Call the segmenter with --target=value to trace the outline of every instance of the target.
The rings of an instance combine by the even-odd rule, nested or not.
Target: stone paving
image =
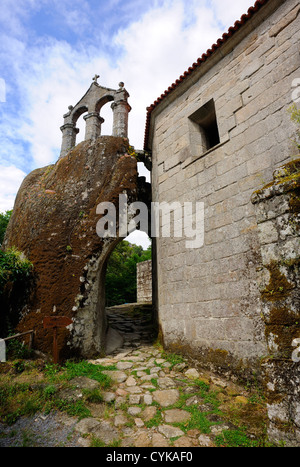
[[[261,404],[253,404],[250,393],[236,383],[221,378],[210,372],[202,370],[183,357],[165,352],[160,345],[152,341],[156,338],[146,313],[141,315],[137,310],[128,312],[125,307],[111,310],[108,314],[110,323],[121,335],[122,345],[103,358],[88,361],[95,365],[101,365],[102,371],[110,377],[112,383],[109,389],[101,391],[103,400],[96,402],[88,402],[89,416],[79,421],[77,417],[70,417],[63,413],[37,414],[30,418],[23,417],[12,427],[0,426],[0,446],[22,445],[22,433],[32,432],[37,446],[57,446],[87,447],[91,446],[169,448],[213,447],[220,445],[220,439],[226,431],[235,429],[239,426],[247,427],[247,435],[250,441],[263,438],[266,416],[264,408]],[[81,375],[70,380],[70,389],[61,389],[59,395],[62,399],[81,400],[85,390],[100,389],[99,382]]]
[[[128,313],[128,307],[122,306],[107,310],[109,322],[122,336],[122,346],[104,358],[88,361],[96,365],[109,366],[114,365],[115,370],[103,370],[114,381],[111,389],[103,394],[104,404],[90,405],[91,417],[82,420],[75,425],[75,431],[81,435],[77,443],[88,447],[93,439],[101,440],[104,445],[118,445],[124,447],[214,447],[217,438],[224,431],[236,428],[225,414],[233,411],[242,413],[249,404],[249,395],[244,388],[234,383],[222,379],[211,373],[196,368],[183,358],[166,353],[160,346],[153,344],[154,335],[149,318],[150,308],[140,316],[134,312]],[[251,440],[257,435],[255,425],[248,433]]]
[[[103,393],[104,404],[93,404],[89,408],[93,416],[82,420],[75,425],[75,431],[83,436],[77,441],[84,446],[89,446],[92,439],[101,440],[104,445],[118,445],[125,447],[215,447],[215,438],[224,431],[235,428],[232,423],[223,420],[215,406],[225,405],[229,401],[239,407],[248,405],[247,393],[243,388],[189,366],[188,362],[172,363],[170,358],[160,349],[150,344],[142,344],[138,347],[117,349],[112,356],[89,361],[96,365],[108,366],[115,365],[116,370],[103,371],[113,380],[113,385],[109,391]]]

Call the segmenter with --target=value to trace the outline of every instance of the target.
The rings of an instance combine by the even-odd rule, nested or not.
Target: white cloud
[[[0,213],[4,212],[13,208],[15,197],[15,195],[19,188],[23,180],[26,175],[23,171],[14,166],[0,166],[0,184],[1,188],[0,195]]]
[[[1,128],[4,133],[1,141],[2,151],[2,162],[9,177],[5,183],[2,175],[1,184],[0,212],[9,206],[24,174],[24,159],[28,162],[30,170],[55,162],[59,155],[61,142],[60,127],[63,123],[63,116],[70,104],[75,105],[87,90],[95,73],[100,74],[99,84],[116,89],[121,80],[130,94],[129,102],[132,108],[129,118],[129,142],[138,149],[143,149],[146,109],[194,62],[251,6],[250,0],[188,0],[153,0],[146,5],[142,0],[114,1],[115,7],[114,14],[127,14],[127,19],[113,37],[101,37],[109,30],[105,24],[101,28],[101,16],[89,16],[91,6],[87,0],[65,0],[52,2],[57,12],[60,7],[63,19],[70,10],[67,27],[75,33],[82,26],[76,37],[78,41],[76,46],[64,41],[49,37],[28,38],[32,32],[26,29],[25,21],[29,16],[30,8],[34,11],[50,4],[48,0],[18,0],[15,15],[9,14],[10,1],[4,0],[2,18],[11,34],[3,36],[1,58],[5,68],[13,71],[14,80],[6,80],[6,94],[11,103],[18,97],[13,114],[7,116],[3,110]],[[25,146],[30,148],[29,153],[22,155]],[[85,36],[82,32],[90,28],[91,33]],[[108,49],[101,48],[101,44],[110,44]],[[111,17],[111,25],[119,23]],[[132,20],[134,12],[137,19]],[[144,169],[140,166],[141,176]],[[109,57],[108,51],[113,51]],[[104,133],[110,130],[106,127]],[[106,15],[108,6],[106,2]]]
[[[131,243],[142,246],[145,251],[151,244],[151,241],[146,233],[136,230],[129,235],[129,236],[124,239],[125,240]]]
[[[19,85],[22,90],[23,99],[19,135],[31,143],[34,166],[46,165],[56,160],[59,154],[61,141],[60,127],[63,122],[63,115],[70,104],[75,105],[90,85],[92,76],[97,72],[101,76],[99,82],[104,86],[116,88],[120,80],[124,81],[130,95],[129,101],[132,107],[129,119],[129,136],[131,144],[142,150],[144,136],[146,108],[196,60],[219,37],[222,30],[216,25],[212,11],[202,2],[190,2],[188,8],[182,0],[168,0],[142,15],[127,28],[119,31],[113,39],[112,44],[123,53],[113,65],[103,51],[99,51],[96,46],[73,48],[66,42],[47,39],[39,42],[36,46],[27,48],[22,63],[18,51],[19,65]],[[74,15],[79,12],[75,8]]]
[[[238,2],[234,2],[234,6],[232,0],[211,0],[212,7],[214,8],[215,17],[217,21],[218,21],[228,29],[228,28],[234,24],[236,20],[240,20],[241,16],[246,13],[250,7],[254,5],[255,1],[253,0],[239,0]]]

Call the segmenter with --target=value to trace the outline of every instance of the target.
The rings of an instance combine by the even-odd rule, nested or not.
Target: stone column
[[[63,134],[62,139],[60,158],[64,157],[75,145],[76,141],[76,135],[78,134],[79,130],[75,125],[74,123],[66,123],[60,128]]]
[[[83,117],[86,122],[85,140],[89,140],[89,139],[93,140],[97,138],[101,135],[101,125],[104,121],[104,119],[96,112],[92,112],[87,114],[87,115]]]
[[[120,87],[115,96],[115,100],[111,106],[113,113],[113,136],[123,137],[127,138],[128,134],[128,115],[132,107],[128,104],[127,100],[129,96],[128,92],[124,88],[124,83],[119,84]]]

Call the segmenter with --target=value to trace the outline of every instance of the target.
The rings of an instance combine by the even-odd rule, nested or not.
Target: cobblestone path
[[[176,447],[210,447],[226,445],[226,438],[233,433],[243,439],[243,445],[259,442],[265,433],[266,413],[263,403],[254,400],[254,396],[243,387],[234,382],[225,380],[211,373],[197,368],[181,356],[169,354],[152,342],[154,335],[145,333],[145,327],[138,321],[130,324],[130,319],[125,320],[121,308],[121,315],[113,317],[115,328],[124,333],[122,346],[106,357],[88,361],[94,365],[109,368],[103,371],[113,380],[109,390],[102,392],[103,402],[89,403],[90,416],[81,420],[61,414],[37,415],[26,422],[23,418],[19,423],[25,428],[25,423],[40,434],[47,431],[48,436],[37,445],[48,446],[59,445],[85,447],[94,446],[127,447]],[[77,388],[72,397],[82,397],[82,391],[96,387],[98,383],[86,377],[78,377],[72,382]],[[9,427],[2,430],[5,435],[0,445],[9,445]],[[15,433],[23,427],[17,424],[11,428]],[[118,327],[118,323],[122,323],[122,330]],[[11,436],[10,446],[14,442]],[[148,325],[146,320],[143,324]]]

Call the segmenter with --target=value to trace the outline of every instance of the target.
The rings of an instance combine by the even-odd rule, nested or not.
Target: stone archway
[[[104,201],[113,203],[118,211],[119,194],[126,193],[130,202],[136,201],[138,196],[137,163],[135,157],[128,155],[128,140],[120,137],[104,136],[95,140],[82,142],[54,164],[34,171],[27,176],[19,190],[4,242],[4,249],[14,246],[23,252],[34,265],[35,285],[24,300],[22,308],[17,311],[20,317],[18,330],[36,329],[36,348],[47,354],[52,348],[52,333],[43,328],[43,317],[57,315],[67,316],[73,319],[71,327],[59,333],[59,347],[61,356],[72,356],[91,357],[99,354],[104,349],[107,329],[104,308],[104,296],[102,287],[105,261],[119,239],[115,238],[101,238],[97,235],[96,226],[100,217],[97,213],[97,206]]]
[[[73,325],[59,333],[58,343],[61,356],[71,356],[92,357],[105,351],[108,329],[105,311],[105,301],[104,278],[107,259],[120,239],[118,211],[122,211],[119,202],[120,196],[126,195],[129,204],[142,200],[148,205],[151,194],[148,186],[142,178],[138,184],[137,158],[129,154],[129,142],[127,138],[129,105],[127,101],[129,96],[122,82],[117,90],[102,87],[98,84],[96,75],[89,89],[79,102],[64,115],[64,124],[61,128],[63,135],[60,157],[55,164],[34,171],[26,177],[19,190],[3,244],[4,249],[14,246],[23,252],[34,265],[34,284],[24,299],[20,309],[4,311],[19,314],[18,331],[34,329],[36,333],[36,347],[46,353],[51,351],[52,333],[43,328],[43,317],[51,315],[72,317]],[[96,209],[100,204],[109,203],[114,206],[116,216],[115,235],[101,236],[97,229],[99,219],[104,216]],[[113,121],[113,136],[101,136],[101,108],[112,101]],[[86,123],[85,140],[76,146],[77,122],[82,114]]]
[[[110,330],[107,341],[106,353],[111,353],[115,348],[121,346],[125,348],[152,343],[157,339],[157,328],[152,305],[152,296],[153,280],[151,266],[152,261],[151,250],[141,246],[141,230],[137,229],[115,246],[108,259],[105,280],[105,290],[106,306],[105,310],[108,324]],[[148,232],[144,232],[144,237],[149,239]],[[147,274],[144,273],[147,266]],[[138,237],[133,234],[139,233]],[[138,243],[131,243],[132,240]]]

